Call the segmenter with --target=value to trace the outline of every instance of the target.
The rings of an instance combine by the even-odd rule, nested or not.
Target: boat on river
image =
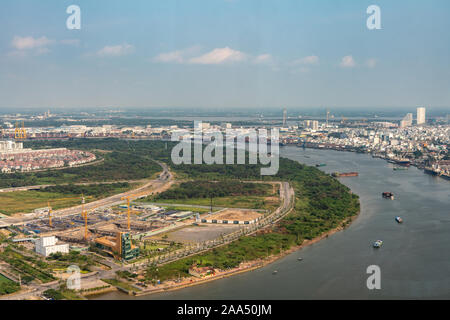
[[[382,240],[378,240],[374,242],[373,245],[374,248],[380,248],[382,246],[383,242]]]

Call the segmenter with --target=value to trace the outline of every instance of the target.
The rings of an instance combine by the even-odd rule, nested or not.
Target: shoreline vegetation
[[[305,240],[302,244],[292,247],[287,250],[275,255],[275,254],[262,259],[250,261],[243,263],[238,267],[220,272],[215,274],[200,278],[192,276],[184,278],[182,281],[167,281],[164,285],[152,286],[152,288],[142,290],[137,292],[133,291],[120,290],[116,288],[112,287],[105,291],[91,292],[88,294],[84,294],[84,296],[99,296],[113,291],[120,292],[137,297],[142,296],[146,296],[154,294],[179,290],[190,287],[207,283],[229,277],[248,272],[265,267],[285,257],[306,247],[314,244],[336,233],[344,230],[353,223],[359,215],[360,211],[357,214],[345,220],[343,224],[310,240]]]
[[[308,246],[316,243],[338,232],[345,230],[359,215],[359,212],[357,215],[352,217],[345,221],[346,225],[345,227],[339,226],[325,233],[310,240],[306,240],[301,244],[293,247],[276,255],[270,256],[264,259],[251,261],[244,263],[242,266],[203,278],[189,277],[180,283],[173,283],[166,286],[153,289],[148,291],[144,290],[133,295],[136,296],[142,296],[159,293],[178,290],[192,286],[203,284],[213,281],[228,277],[262,268],[271,264],[276,261],[281,259]]]

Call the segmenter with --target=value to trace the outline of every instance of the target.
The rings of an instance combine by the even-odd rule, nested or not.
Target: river
[[[392,171],[392,165],[383,160],[373,158],[368,155],[328,150],[303,149],[295,147],[283,147],[280,152],[282,156],[310,165],[326,163],[321,169],[328,173],[335,172],[359,171],[359,176],[339,179],[361,197],[361,213],[349,228],[281,259],[261,269],[185,289],[140,297],[132,297],[116,292],[105,294],[92,299],[450,299],[450,182],[441,178],[427,175],[414,167],[400,171]],[[381,271],[381,289],[368,290],[366,283],[370,275],[366,273],[368,265],[378,265]],[[382,199],[381,194],[384,190],[395,192],[395,201]],[[384,240],[381,249],[372,249],[372,242],[378,239]],[[394,220],[395,216],[402,216],[404,224],[397,224]]]

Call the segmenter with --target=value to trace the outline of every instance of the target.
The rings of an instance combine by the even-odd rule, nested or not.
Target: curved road
[[[85,210],[89,211],[98,208],[105,208],[125,203],[125,200],[121,200],[121,198],[129,196],[138,195],[142,196],[150,194],[154,192],[161,192],[168,188],[173,182],[173,175],[165,163],[156,162],[162,167],[163,171],[156,180],[152,180],[140,187],[129,191],[84,204]],[[39,219],[23,217],[19,218],[11,217],[0,219],[0,227],[6,227],[12,225],[21,225],[41,220]],[[80,214],[82,205],[53,211],[53,217],[60,217]]]

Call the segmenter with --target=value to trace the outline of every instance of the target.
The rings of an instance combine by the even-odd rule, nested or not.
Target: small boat
[[[396,217],[395,218],[396,222],[401,223],[403,222],[402,218],[398,216]]]
[[[272,274],[274,275],[278,273],[277,269],[276,271],[275,269]]]
[[[296,260],[301,261],[304,259],[300,257]]]
[[[323,167],[327,165],[323,163],[322,163],[320,164],[316,164],[316,167]]]
[[[382,240],[378,240],[374,242],[373,245],[374,248],[380,248],[382,246],[383,242]]]
[[[394,194],[391,192],[383,192],[382,195],[383,198],[385,198],[389,199],[394,200]]]

